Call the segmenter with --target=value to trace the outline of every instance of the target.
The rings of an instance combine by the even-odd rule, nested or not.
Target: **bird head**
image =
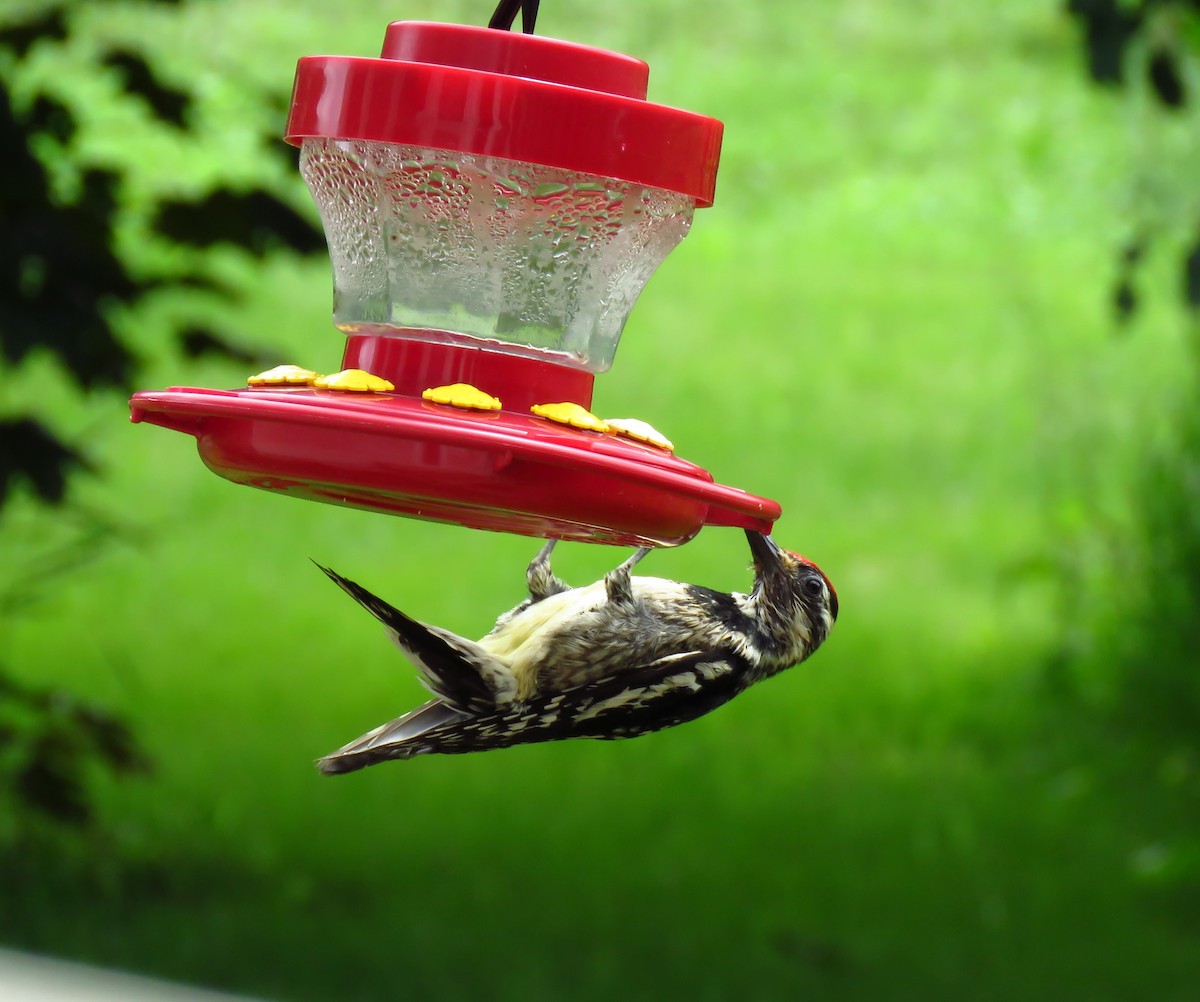
[[[748,529],[746,533],[754,561],[755,581],[753,596],[756,602],[764,660],[770,674],[803,660],[816,650],[828,635],[838,614],[838,598],[835,588],[824,573],[816,564],[800,555],[783,549],[769,536]]]

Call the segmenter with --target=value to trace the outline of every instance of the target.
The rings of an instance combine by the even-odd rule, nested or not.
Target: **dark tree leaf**
[[[80,195],[73,205],[63,205],[52,200],[45,171],[29,149],[30,127],[16,118],[4,92],[0,90],[0,148],[5,149],[6,177],[0,188],[0,219],[4,219],[4,240],[0,241],[0,355],[15,365],[33,348],[43,347],[57,354],[79,385],[88,388],[104,384],[128,387],[136,359],[116,337],[105,317],[107,303],[134,301],[148,286],[130,277],[111,247],[118,180],[112,172],[93,169],[83,175]],[[37,106],[39,120],[65,122],[70,113],[45,97]]]
[[[1067,10],[1083,23],[1089,72],[1094,81],[1108,85],[1119,85],[1124,81],[1123,60],[1129,43],[1142,25],[1144,14],[1141,9],[1131,9],[1120,0],[1068,0]]]
[[[1139,235],[1127,241],[1121,248],[1118,255],[1118,274],[1111,293],[1111,306],[1114,317],[1118,323],[1123,325],[1131,319],[1138,306],[1138,295],[1134,284],[1134,280],[1147,248],[1148,240],[1144,235]]]
[[[90,746],[116,772],[144,772],[149,770],[149,762],[126,724],[111,714],[93,706],[75,707],[72,714],[73,722],[87,739]]]
[[[1200,312],[1200,234],[1196,241],[1184,257],[1183,264],[1183,298],[1190,309]]]
[[[171,240],[193,247],[206,248],[223,243],[244,247],[260,255],[275,245],[283,245],[303,254],[325,252],[324,233],[314,223],[268,192],[261,190],[238,192],[227,189],[218,189],[197,201],[168,201],[161,206],[155,224],[157,229]]]
[[[39,15],[30,15],[28,20],[21,20],[0,30],[0,47],[12,51],[18,58],[24,57],[35,42],[43,38],[58,41],[65,39],[67,35],[67,26],[63,5],[55,5]]]
[[[1129,240],[1122,247],[1120,251],[1120,263],[1125,270],[1131,271],[1140,264],[1146,252],[1148,241],[1143,235]]]
[[[1129,322],[1136,310],[1138,305],[1137,293],[1129,277],[1124,275],[1114,286],[1112,294],[1112,308],[1114,316],[1118,323],[1123,325]]]
[[[192,101],[190,94],[162,82],[140,54],[128,49],[119,49],[109,52],[103,60],[103,64],[116,70],[121,77],[126,92],[135,95],[143,100],[160,120],[181,129],[185,128],[185,118],[191,107]]]
[[[235,302],[244,300],[245,296],[241,290],[210,276],[196,273],[171,277],[170,281],[171,287],[200,290],[213,293],[228,301]]]
[[[67,756],[54,747],[54,738],[49,736],[39,741],[33,758],[20,769],[16,776],[16,791],[26,806],[61,823],[80,827],[87,824],[92,817],[78,761],[74,756]]]
[[[51,504],[59,504],[64,500],[69,474],[75,470],[92,468],[84,456],[65,444],[41,424],[29,417],[0,419],[0,508],[6,501],[15,480],[25,480],[42,500]]]
[[[1152,88],[1161,103],[1167,108],[1176,109],[1183,107],[1186,103],[1186,93],[1183,80],[1178,68],[1175,55],[1168,50],[1159,48],[1152,54],[1148,66],[1148,78]]]
[[[179,333],[180,344],[185,355],[192,359],[208,356],[216,356],[226,358],[242,364],[264,368],[279,364],[279,357],[272,351],[266,348],[239,344],[209,329],[192,326]]]
[[[82,826],[90,822],[91,810],[87,787],[88,774],[93,762],[115,773],[147,773],[151,764],[126,723],[112,714],[95,706],[79,703],[66,693],[46,688],[22,686],[0,668],[0,710],[8,711],[0,735],[17,760],[11,773],[13,788],[25,808],[67,825]]]
[[[38,96],[30,109],[24,117],[24,125],[28,131],[50,135],[61,144],[65,145],[72,139],[77,129],[74,116],[68,108],[43,94]]]

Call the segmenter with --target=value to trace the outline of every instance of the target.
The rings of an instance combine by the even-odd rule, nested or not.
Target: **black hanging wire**
[[[488,24],[489,29],[511,30],[515,20],[517,12],[520,11],[522,19],[522,33],[533,34],[540,0],[500,0]]]

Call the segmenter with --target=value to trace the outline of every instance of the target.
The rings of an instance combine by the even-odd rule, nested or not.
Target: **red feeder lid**
[[[293,145],[309,137],[355,139],[447,149],[567,169],[679,192],[693,197],[700,206],[712,205],[723,126],[718,120],[646,101],[647,65],[639,60],[614,52],[540,36],[471,26],[421,22],[394,22],[387,29],[381,58],[314,56],[299,59],[286,134]]]

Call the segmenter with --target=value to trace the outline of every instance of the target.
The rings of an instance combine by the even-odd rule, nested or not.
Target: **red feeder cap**
[[[694,198],[698,206],[712,205],[723,126],[719,120],[645,101],[648,68],[644,62],[621,54],[545,37],[471,26],[420,22],[395,22],[388,26],[381,59],[312,55],[299,60],[285,138],[294,145],[309,137],[355,139],[454,150],[573,170],[679,192]]]

